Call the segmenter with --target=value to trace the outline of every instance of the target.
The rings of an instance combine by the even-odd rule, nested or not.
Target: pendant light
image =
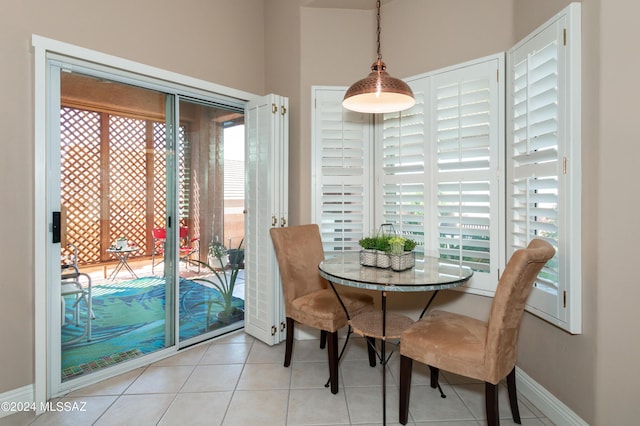
[[[356,82],[350,86],[345,95],[342,104],[347,109],[359,112],[368,113],[385,113],[402,111],[411,107],[415,104],[415,100],[412,90],[406,83],[399,79],[390,76],[386,71],[386,65],[382,60],[380,38],[381,31],[380,18],[381,1],[377,0],[377,58],[371,67],[371,72],[367,77]]]

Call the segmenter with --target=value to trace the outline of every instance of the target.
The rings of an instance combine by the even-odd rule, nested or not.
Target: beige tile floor
[[[50,411],[36,418],[32,413],[20,413],[0,419],[0,425],[97,425],[101,426],[190,425],[252,425],[265,426],[288,425],[369,425],[382,424],[382,368],[368,366],[365,340],[358,338],[351,338],[340,367],[340,390],[336,396],[323,386],[329,376],[325,350],[320,350],[318,340],[300,341],[295,342],[292,365],[288,368],[283,368],[284,344],[270,347],[241,332],[237,333],[184,350],[174,356],[71,393],[55,401],[67,402],[67,407],[84,407],[83,411]],[[484,384],[442,372],[441,383],[447,399],[440,398],[438,392],[428,386],[428,369],[414,362],[409,425],[468,426],[484,424]],[[396,350],[387,367],[387,425],[398,425],[398,385],[399,357]],[[529,402],[519,395],[519,404],[523,425],[553,425]],[[502,426],[514,424],[511,418],[505,387],[500,386],[500,414]]]

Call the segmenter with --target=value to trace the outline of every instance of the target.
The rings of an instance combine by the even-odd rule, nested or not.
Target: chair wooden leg
[[[513,419],[516,424],[521,424],[521,420],[517,400],[516,383],[516,379],[515,366],[507,376],[507,382],[508,392],[511,410]]]
[[[291,362],[293,346],[294,322],[293,318],[286,317],[286,331],[285,352],[284,367],[289,367]]]
[[[399,422],[404,425],[407,423],[410,397],[410,393],[412,369],[412,359],[401,355],[400,369],[399,402]]]
[[[328,355],[330,375],[330,385],[332,394],[338,394],[338,335],[337,330],[336,332],[329,332],[327,338],[328,336]]]
[[[371,337],[367,337],[367,343],[368,351],[369,363],[371,367],[375,367],[376,365],[376,361],[375,342],[375,338]]]
[[[320,349],[324,349],[326,347],[327,335],[327,331],[323,330],[321,330],[320,337]]]
[[[488,426],[499,426],[498,398],[498,386],[485,381],[485,406]]]

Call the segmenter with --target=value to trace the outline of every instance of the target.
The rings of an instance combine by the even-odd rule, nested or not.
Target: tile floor
[[[326,351],[319,349],[319,340],[295,341],[292,366],[283,368],[284,343],[270,348],[241,331],[182,351],[174,356],[71,393],[57,400],[84,411],[50,411],[36,418],[32,413],[20,413],[0,419],[0,425],[99,425],[134,426],[157,425],[254,425],[265,426],[288,425],[367,425],[382,424],[381,367],[369,368],[364,338],[351,338],[340,367],[340,392],[334,396],[324,385],[328,378]],[[414,362],[409,425],[456,426],[484,425],[484,384],[441,372],[441,383],[447,399],[440,398],[438,392],[428,386],[428,369]],[[387,367],[387,425],[398,424],[398,388],[399,356],[395,351]],[[519,404],[523,425],[553,425],[529,402],[519,395]],[[512,425],[505,386],[500,387],[500,415],[502,425]]]

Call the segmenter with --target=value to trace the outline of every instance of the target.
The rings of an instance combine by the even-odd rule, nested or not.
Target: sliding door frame
[[[50,365],[49,354],[58,349],[49,338],[48,325],[52,315],[49,308],[50,289],[47,283],[60,278],[53,275],[51,266],[56,260],[50,249],[51,227],[49,212],[51,201],[47,180],[52,172],[48,163],[48,155],[53,148],[52,141],[57,140],[51,130],[49,96],[52,82],[49,76],[49,60],[60,59],[71,69],[89,67],[94,75],[117,76],[118,81],[156,90],[172,95],[179,95],[203,99],[241,108],[256,95],[215,84],[69,44],[33,35],[32,44],[34,51],[34,186],[34,266],[33,273],[35,285],[35,365],[34,398],[38,415],[48,399],[70,389],[52,387],[49,371]],[[178,350],[178,326],[171,330],[175,336],[172,346],[137,360],[83,377],[73,381],[73,387],[84,386],[173,354]],[[176,102],[177,96],[169,96]]]

